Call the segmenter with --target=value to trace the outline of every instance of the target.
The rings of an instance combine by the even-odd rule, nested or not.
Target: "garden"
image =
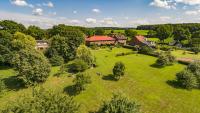
[[[87,85],[86,89],[79,94],[75,96],[71,91],[71,86],[73,85],[74,73],[64,73],[59,76],[55,76],[56,73],[59,72],[60,67],[52,67],[50,76],[44,84],[40,85],[46,89],[52,90],[56,92],[63,93],[67,95],[74,96],[74,100],[80,104],[80,110],[82,113],[93,112],[97,111],[104,101],[107,101],[111,99],[113,93],[123,93],[132,100],[136,101],[140,106],[142,112],[153,113],[157,112],[162,113],[172,112],[181,113],[187,113],[189,112],[196,113],[200,112],[199,106],[198,102],[200,101],[200,91],[195,89],[191,91],[176,86],[174,82],[176,78],[176,73],[181,71],[187,66],[180,64],[176,63],[173,65],[162,68],[154,67],[153,65],[157,59],[157,58],[150,56],[139,54],[132,54],[121,56],[116,57],[116,53],[117,54],[124,52],[133,52],[129,49],[119,48],[115,48],[112,50],[105,48],[106,49],[92,50],[92,54],[94,54],[96,58],[97,67],[89,69],[84,72],[87,75],[91,77],[91,83]],[[24,95],[32,92],[32,88],[20,89],[15,85],[15,81],[12,80],[12,77],[17,75],[14,70],[6,67],[1,67],[0,71],[2,80],[5,80],[8,87],[7,91],[1,95],[0,102],[1,100],[0,108],[3,109],[10,102]],[[118,81],[114,80],[111,75],[112,75],[112,69],[114,65],[117,61],[121,61],[126,65],[125,75]]]

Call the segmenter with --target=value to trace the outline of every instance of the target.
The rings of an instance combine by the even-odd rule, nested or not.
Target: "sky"
[[[157,24],[172,23],[200,23],[200,0],[0,0],[0,20],[13,20],[21,23],[26,26],[33,25],[39,26],[43,28],[49,28],[55,25],[60,24],[64,24],[77,26],[94,27],[135,27],[139,25]]]

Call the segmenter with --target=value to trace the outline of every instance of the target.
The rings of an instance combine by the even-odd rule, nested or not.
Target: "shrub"
[[[172,49],[172,47],[170,46],[164,45],[160,47],[160,50],[167,51],[173,50]]]
[[[185,70],[176,74],[177,80],[178,83],[183,87],[187,89],[197,88],[198,86],[197,79],[193,73],[188,70]]]
[[[168,52],[166,53],[161,53],[158,58],[156,62],[157,65],[159,66],[163,66],[172,65],[175,61],[175,57],[170,54],[172,53]]]
[[[52,66],[59,66],[63,64],[64,63],[64,59],[60,56],[56,55],[51,58],[49,60]]]
[[[77,50],[76,53],[76,58],[82,60],[87,63],[88,66],[91,67],[95,64],[95,58],[92,53],[90,49],[88,48],[86,48],[88,47],[84,45],[80,45]]]
[[[136,102],[132,101],[131,102],[128,98],[121,96],[123,95],[118,95],[114,94],[114,95],[111,100],[112,101],[107,102],[103,102],[105,103],[103,104],[98,112],[99,113],[139,113],[140,111],[139,107],[140,107]]]
[[[149,55],[153,53],[153,49],[147,46],[143,46],[139,49],[139,53],[145,54]]]
[[[35,50],[20,50],[15,56],[13,60],[15,66],[18,73],[17,77],[23,86],[28,87],[28,86],[32,86],[36,84],[41,83],[46,81],[49,75],[51,68],[51,67],[48,61],[44,56],[43,54]]]
[[[193,47],[191,50],[196,54],[198,54],[200,52],[200,48],[196,47]]]
[[[72,99],[74,98],[68,97],[68,96],[61,93],[51,92],[53,91],[47,91],[43,89],[38,89],[40,90],[34,89],[31,95],[26,95],[13,102],[10,102],[9,106],[5,107],[7,108],[3,110],[2,113],[77,113],[80,106]]]
[[[119,80],[121,76],[123,76],[125,73],[125,65],[121,62],[116,62],[114,67],[113,70],[113,75],[116,80]]]
[[[190,64],[189,64],[186,69],[183,70],[185,71],[180,71],[182,72],[177,73],[176,78],[177,76],[177,82],[183,87],[189,89],[196,88],[200,88],[200,62],[194,62]]]
[[[82,72],[89,68],[88,64],[82,60],[78,59],[76,59],[76,61],[75,59],[71,65],[69,65],[69,70],[72,72]]]
[[[74,88],[75,92],[79,94],[80,92],[86,89],[86,85],[90,83],[91,83],[91,77],[90,76],[86,76],[83,74],[77,74],[75,79],[72,81],[75,83]]]

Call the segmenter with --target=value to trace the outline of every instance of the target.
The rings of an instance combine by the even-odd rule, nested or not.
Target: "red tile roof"
[[[139,36],[135,36],[135,37],[138,41],[143,42],[145,41],[145,37],[141,35],[137,35]]]
[[[115,39],[111,37],[107,36],[93,36],[85,39],[87,40],[85,41],[90,41],[88,42],[92,41],[90,42],[95,41],[115,41]]]

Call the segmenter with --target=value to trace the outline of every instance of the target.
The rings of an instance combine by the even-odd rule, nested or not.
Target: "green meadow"
[[[137,32],[138,35],[147,35],[148,31],[149,30],[138,30],[132,29],[132,30]],[[125,33],[125,30],[113,30],[115,34],[116,33]],[[105,33],[107,34],[111,33],[111,30],[106,30]]]
[[[90,69],[85,72],[92,77],[92,83],[87,86],[87,89],[80,94],[76,96],[74,96],[75,100],[81,104],[80,113],[85,113],[97,111],[102,102],[110,99],[113,93],[121,92],[128,96],[130,99],[134,100],[141,105],[141,109],[143,113],[200,113],[200,90],[192,90],[190,91],[176,87],[173,83],[176,73],[180,71],[185,68],[185,65],[179,64],[178,63],[164,68],[158,68],[153,66],[156,60],[155,57],[138,54],[135,54],[124,56],[115,57],[117,53],[125,52],[129,52],[133,50],[121,48],[114,48],[113,50],[105,49],[93,50],[93,54],[96,56],[97,60],[98,67],[96,68]],[[5,93],[0,96],[0,109],[2,109],[13,100],[18,98],[24,94],[32,92],[32,88],[24,89],[18,89],[12,77],[16,75],[15,70],[4,67],[0,67],[0,73],[1,79],[5,80],[8,89]],[[60,67],[53,67],[52,70],[51,75],[48,79],[42,86],[47,89],[54,90],[58,92],[64,93],[67,95],[74,95],[70,91],[70,87],[73,83],[73,75],[69,73],[59,76],[61,77],[52,76],[57,73]],[[125,76],[118,81],[114,81],[110,76],[113,66],[117,61],[122,61],[126,66],[126,72]],[[101,72],[102,76],[99,76],[96,74]]]

